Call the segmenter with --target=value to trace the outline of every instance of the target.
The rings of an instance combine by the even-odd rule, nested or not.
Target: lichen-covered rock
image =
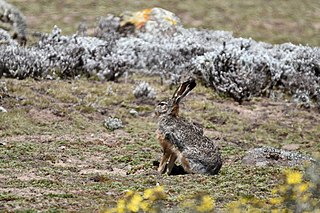
[[[247,153],[242,159],[242,163],[249,165],[262,166],[272,166],[276,165],[285,166],[293,166],[302,165],[307,162],[313,162],[315,161],[311,157],[305,156],[301,154],[296,152],[288,151],[282,149],[278,149],[270,147],[260,147],[262,148],[258,148],[250,149]]]
[[[178,31],[182,26],[180,19],[173,13],[169,11],[165,10],[161,8],[151,8],[140,11],[134,12],[128,12],[130,11],[125,12],[121,15],[120,26],[120,30],[123,32],[129,31],[129,33],[138,32],[143,32],[150,33],[154,35],[172,35]]]
[[[137,98],[145,98],[152,99],[156,98],[156,93],[155,89],[150,86],[149,83],[143,81],[138,85],[137,85],[133,91],[134,96]]]
[[[4,23],[8,23],[11,27],[13,31],[13,35],[12,36],[13,38],[18,40],[18,42],[22,45],[26,44],[27,38],[27,27],[25,18],[21,12],[14,6],[10,4],[3,0],[0,0],[0,22]],[[0,27],[1,29],[1,24]]]
[[[106,118],[104,122],[104,126],[108,129],[112,131],[118,129],[123,128],[123,125],[122,121],[118,118],[109,117],[107,118]]]

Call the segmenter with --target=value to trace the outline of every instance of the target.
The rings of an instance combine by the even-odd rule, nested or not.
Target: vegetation
[[[221,172],[216,176],[190,175],[180,175],[176,176],[158,175],[153,162],[159,160],[161,152],[155,133],[157,119],[152,116],[156,102],[170,96],[174,92],[160,82],[159,78],[134,75],[127,80],[122,78],[117,82],[100,82],[83,79],[68,81],[47,81],[3,79],[8,90],[1,100],[1,105],[7,109],[8,113],[0,113],[0,135],[1,139],[0,152],[1,202],[4,209],[55,211],[68,210],[99,211],[116,205],[116,200],[123,198],[127,190],[142,191],[158,184],[164,188],[167,199],[163,201],[165,208],[172,209],[184,200],[198,194],[206,194],[215,200],[215,208],[225,208],[230,202],[238,200],[242,197],[255,197],[259,199],[270,199],[273,195],[272,188],[278,185],[284,168],[280,166],[262,167],[249,166],[241,163],[241,159],[248,149],[267,145],[279,148],[295,144],[299,152],[311,155],[319,153],[320,124],[318,113],[297,108],[295,104],[275,102],[262,98],[241,105],[211,92],[209,88],[199,85],[183,103],[181,111],[182,115],[205,126],[205,134],[218,141],[224,162]],[[157,92],[157,100],[136,99],[132,92],[141,81],[149,82]],[[107,130],[104,126],[105,118],[114,117],[121,119],[124,127],[113,131]],[[137,110],[138,115],[129,114],[131,109]]]
[[[1,79],[0,88],[0,105],[8,111],[0,113],[0,211],[11,211],[34,212],[40,211],[55,212],[75,211],[90,212],[120,212],[126,208],[131,211],[147,211],[163,209],[170,211],[174,211],[179,209],[192,212],[217,210],[254,211],[262,207],[269,211],[319,211],[319,167],[310,168],[305,171],[302,165],[290,169],[277,165],[262,167],[243,165],[241,160],[249,148],[267,146],[298,151],[305,155],[316,156],[320,151],[320,116],[313,108],[302,109],[284,98],[276,102],[266,98],[254,98],[249,102],[244,101],[241,105],[228,98],[214,92],[200,83],[181,105],[181,115],[204,126],[205,134],[218,142],[224,162],[221,172],[217,176],[187,175],[170,176],[157,174],[155,165],[162,154],[155,133],[157,120],[153,116],[154,107],[158,101],[171,96],[174,89],[162,84],[158,77],[135,74],[121,77],[117,82],[82,79],[65,80]],[[176,13],[187,26],[191,26],[234,31],[236,36],[252,37],[257,40],[279,43],[290,41],[303,44],[320,45],[317,36],[319,21],[317,10],[319,2],[315,0],[302,1],[222,1],[195,3],[191,1],[141,1],[59,1],[11,0],[26,16],[30,34],[35,31],[49,32],[55,24],[60,26],[65,34],[74,32],[80,21],[86,20],[89,25],[100,15],[157,6],[166,8]],[[156,99],[134,97],[133,91],[141,82],[145,82],[155,89]],[[103,125],[108,118],[120,118],[123,127],[112,131]]]
[[[266,212],[318,212],[320,208],[320,202],[318,198],[320,187],[320,177],[318,172],[320,164],[310,166],[312,174],[317,176],[317,179],[306,181],[303,178],[302,172],[293,170],[285,170],[284,183],[273,189],[273,197],[269,199],[258,199],[254,197],[243,197],[236,201],[232,202],[226,206],[224,210],[227,212],[262,212],[262,210]],[[163,212],[163,200],[167,199],[163,187],[158,186],[154,188],[145,190],[142,197],[138,192],[128,191],[123,199],[118,200],[117,207],[105,211],[105,213],[110,213],[114,212],[118,213],[131,212]],[[214,212],[215,205],[214,200],[210,195],[204,194],[200,194],[183,200],[177,209],[183,212]]]

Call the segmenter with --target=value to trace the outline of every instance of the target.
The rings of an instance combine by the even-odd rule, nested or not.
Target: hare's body
[[[163,150],[163,155],[158,170],[160,173],[164,173],[167,167],[169,175],[177,158],[181,163],[185,171],[189,173],[212,174],[217,174],[221,168],[222,162],[218,148],[212,140],[203,135],[203,131],[202,128],[178,116],[178,102],[191,90],[195,87],[195,83],[194,79],[190,79],[182,84],[177,90],[173,97],[168,103],[164,102],[160,103],[156,111],[159,116],[157,135],[159,142]]]

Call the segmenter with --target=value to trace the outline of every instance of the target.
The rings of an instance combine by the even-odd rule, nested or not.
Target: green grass
[[[54,211],[99,211],[115,203],[129,189],[141,191],[159,184],[164,186],[169,198],[165,205],[169,208],[175,206],[182,198],[205,192],[210,194],[215,200],[218,208],[224,208],[226,204],[243,196],[270,197],[272,188],[278,183],[282,168],[277,166],[264,168],[242,165],[240,160],[249,148],[267,145],[278,147],[292,143],[300,145],[298,151],[311,155],[319,152],[320,122],[316,112],[297,109],[293,104],[280,104],[267,105],[271,101],[262,97],[247,104],[239,105],[231,100],[220,97],[208,88],[198,85],[182,104],[181,115],[201,124],[205,127],[205,134],[218,141],[223,158],[224,164],[218,176],[189,175],[177,176],[158,175],[153,164],[153,160],[159,160],[162,153],[155,134],[157,120],[153,115],[153,110],[157,101],[147,102],[136,100],[132,95],[132,90],[137,83],[144,80],[150,83],[160,95],[159,100],[165,97],[170,97],[174,89],[170,90],[155,77],[149,77],[134,75],[128,83],[120,79],[120,83],[91,81],[84,79],[68,81],[44,81],[4,79],[12,97],[1,99],[1,105],[9,111],[0,115],[0,130],[1,140],[5,144],[0,146],[0,197],[7,209]],[[111,132],[103,127],[103,120],[109,116],[117,116],[124,122],[125,128]],[[138,117],[129,114],[129,109],[136,109],[139,113]],[[114,93],[110,95],[105,94],[108,87],[112,87]],[[81,110],[89,106],[91,110]]]
[[[251,0],[243,1],[239,0],[217,1],[196,1],[188,0],[184,1],[174,0],[164,0],[160,2],[155,0],[145,1],[140,0],[134,1],[113,1],[109,0],[85,1],[84,0],[74,1],[70,0],[66,1],[58,0],[54,1],[44,0],[39,1],[33,0],[28,1],[20,0],[9,0],[13,3],[26,15],[28,22],[30,31],[50,32],[54,25],[58,25],[62,29],[65,34],[75,33],[80,22],[85,21],[90,27],[94,27],[97,22],[98,17],[105,16],[110,13],[118,15],[127,10],[136,11],[146,8],[157,7],[161,7],[177,14],[181,19],[184,26],[189,27],[205,28],[219,30],[232,31],[236,37],[252,38],[259,41],[275,43],[293,42],[291,43],[316,46],[320,46],[319,34],[320,26],[319,7],[320,9],[319,0],[310,0],[302,1],[296,0],[282,1],[272,0],[268,1],[260,0]]]

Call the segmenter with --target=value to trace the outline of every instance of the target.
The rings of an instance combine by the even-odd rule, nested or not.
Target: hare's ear
[[[184,97],[196,86],[196,82],[194,78],[190,77],[189,79],[180,84],[180,86],[178,87],[173,95],[172,99],[174,104],[179,104],[179,103],[183,97]]]

